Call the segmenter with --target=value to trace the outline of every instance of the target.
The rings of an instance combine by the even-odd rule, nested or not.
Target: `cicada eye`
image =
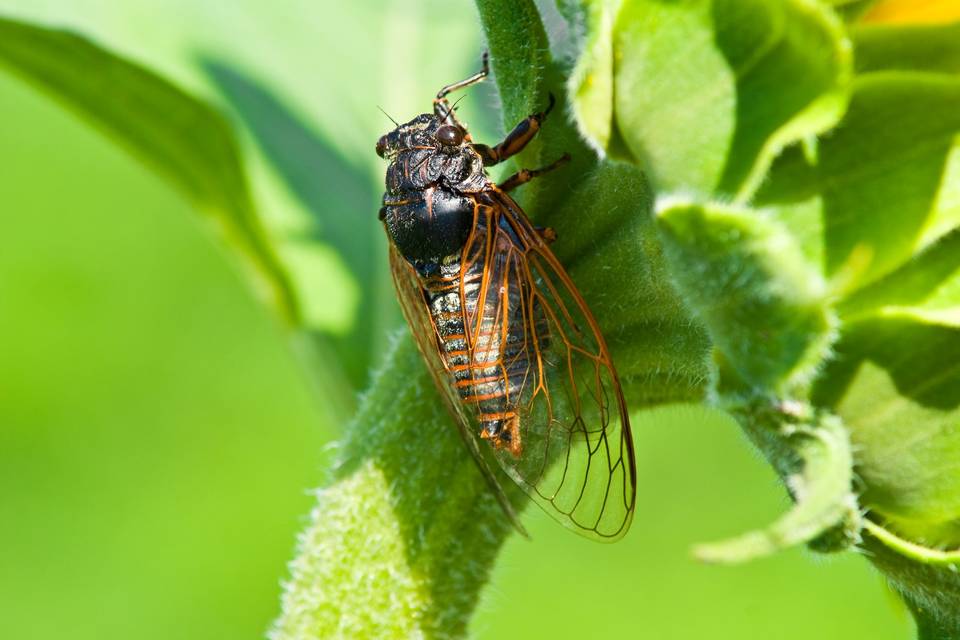
[[[443,125],[437,129],[436,136],[439,142],[445,146],[456,146],[462,143],[464,136],[464,132],[458,127],[454,125]]]

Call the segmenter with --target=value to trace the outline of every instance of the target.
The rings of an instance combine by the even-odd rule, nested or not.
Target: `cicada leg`
[[[538,169],[523,169],[510,176],[497,186],[503,191],[508,192],[525,183],[543,174],[558,168],[571,160],[570,154],[565,154],[549,165]]]
[[[438,93],[434,103],[434,112],[436,116],[455,125],[464,131],[464,140],[471,141],[470,135],[466,128],[457,118],[454,110],[449,103],[446,96],[454,91],[474,85],[484,80],[489,74],[489,66],[488,53],[484,52],[482,56],[482,67],[480,71],[465,79],[448,85],[442,88]]]
[[[474,144],[473,147],[481,157],[485,166],[490,166],[501,162],[522,151],[540,129],[542,123],[555,105],[556,99],[551,92],[549,96],[549,102],[547,107],[544,111],[532,114],[519,123],[506,137],[503,141],[493,147],[483,144]]]

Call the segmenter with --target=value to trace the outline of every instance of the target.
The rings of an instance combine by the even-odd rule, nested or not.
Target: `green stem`
[[[345,438],[332,484],[318,493],[318,503],[301,538],[282,601],[282,614],[270,635],[274,640],[338,637],[462,637],[500,547],[513,530],[471,458],[467,454],[412,341],[404,334],[394,345]],[[519,511],[527,501],[518,490],[504,484]]]
[[[918,640],[955,640],[960,637],[960,625],[955,623],[946,626],[942,621],[933,616],[929,610],[921,610],[911,607],[917,626],[917,636]]]

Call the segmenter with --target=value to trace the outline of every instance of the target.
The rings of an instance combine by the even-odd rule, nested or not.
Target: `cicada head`
[[[380,157],[389,159],[404,151],[421,149],[430,149],[441,153],[454,154],[469,146],[464,144],[467,137],[465,131],[458,125],[446,122],[435,114],[421,114],[407,123],[399,125],[392,131],[380,137],[376,145],[376,152]]]
[[[387,192],[392,195],[405,194],[431,187],[440,187],[463,193],[474,193],[487,187],[483,161],[471,142],[469,136],[460,124],[434,114],[422,114],[379,138],[376,147],[377,154],[389,161],[387,172]]]

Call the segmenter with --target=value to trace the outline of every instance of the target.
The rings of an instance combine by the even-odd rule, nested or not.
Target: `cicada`
[[[598,324],[574,284],[548,245],[557,238],[552,229],[535,227],[509,193],[522,184],[567,162],[568,155],[541,169],[522,169],[496,185],[485,170],[519,153],[538,132],[555,103],[552,94],[547,108],[524,119],[496,146],[475,143],[449,103],[447,95],[481,81],[489,74],[486,54],[481,72],[443,88],[434,100],[432,113],[422,114],[379,138],[375,150],[389,162],[380,217],[389,239],[391,269],[403,312],[426,362],[453,415],[466,444],[514,523],[521,528],[487,459],[491,457],[541,507],[567,527],[594,539],[609,541],[622,537],[631,523],[635,500],[635,459],[628,414],[618,376]]]

